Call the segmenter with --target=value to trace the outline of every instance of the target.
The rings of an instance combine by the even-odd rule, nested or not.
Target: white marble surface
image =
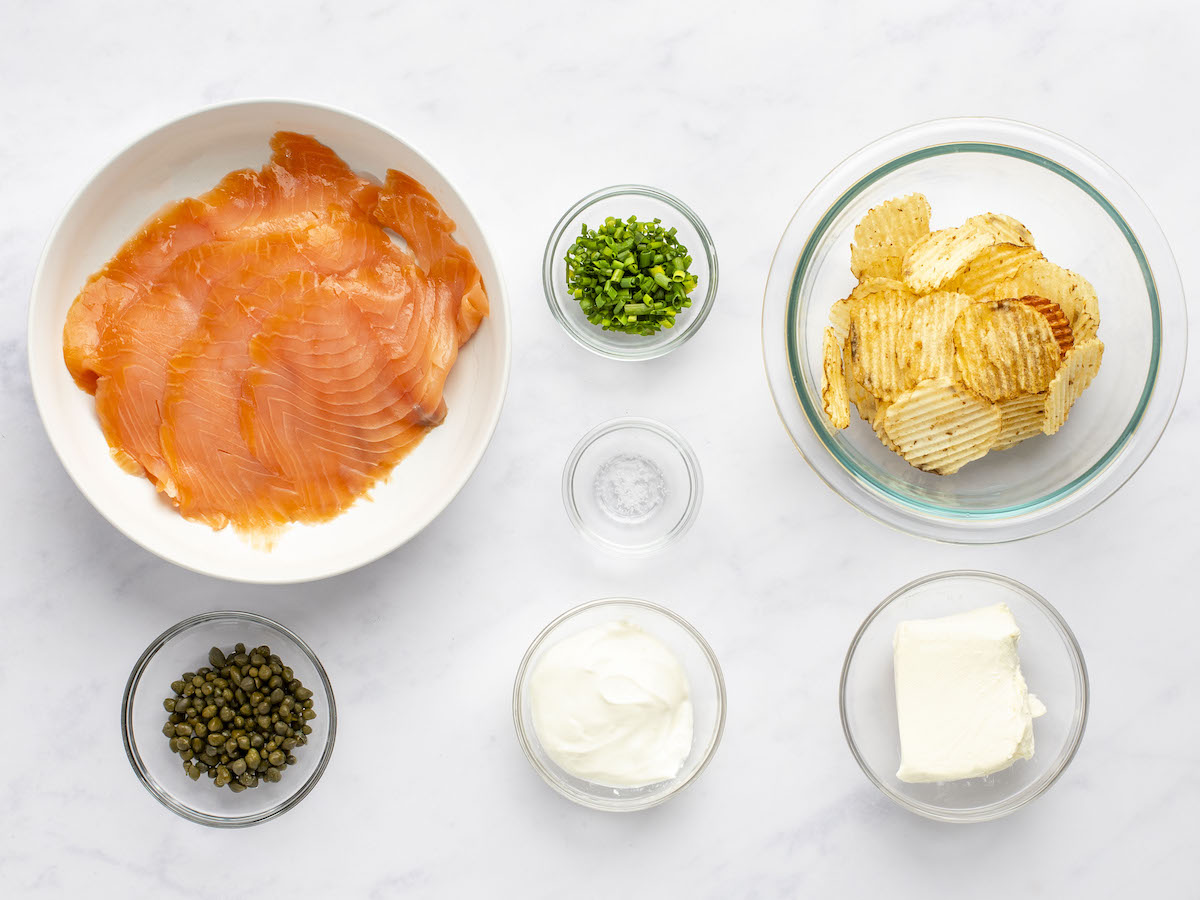
[[[1199,385],[1193,368],[1169,430],[1145,467],[1117,496],[1084,520],[1048,536],[1003,547],[951,548],[892,533],[849,508],[808,471],[779,425],[766,388],[758,344],[761,291],[778,234],[809,187],[844,156],[879,135],[919,120],[962,113],[1013,116],[1063,132],[1105,158],[1142,193],[1174,245],[1187,289],[1200,291],[1195,175],[1198,13],[1183,3],[883,3],[591,4],[577,17],[563,3],[177,4],[12,3],[0,4],[0,451],[4,463],[0,675],[0,892],[7,897],[188,897],[208,859],[275,860],[237,864],[240,884],[324,897],[929,897],[1195,897],[1200,705],[1196,675]],[[352,108],[391,127],[436,159],[475,207],[499,254],[513,302],[515,361],[507,407],[491,449],[462,495],[422,536],[373,566],[332,581],[279,590],[230,585],[178,570],[130,544],[92,510],[56,462],[33,409],[25,365],[24,320],[33,267],[54,218],[85,177],[112,153],[159,122],[215,100],[265,95],[304,97]],[[1060,783],[1034,805],[1003,821],[969,828],[932,824],[894,807],[865,780],[846,749],[837,717],[837,681],[845,647],[866,611],[899,584],[929,571],[964,566],[1005,572],[1043,592],[1071,622],[1089,660],[1095,703],[1080,755]],[[174,817],[141,789],[123,756],[117,718],[127,670],[151,637],[183,616],[219,607],[243,607],[281,619],[311,641],[327,666],[340,702],[341,727],[330,769],[312,795],[286,816],[247,832],[209,830]],[[552,617],[577,601],[625,593],[670,604],[710,637],[729,680],[729,721],[723,746],[702,779],[668,805],[633,817],[592,813],[558,798],[529,769],[512,735],[510,680],[529,639]],[[630,367],[604,362],[570,344],[546,311],[538,275],[545,234],[567,204],[600,185],[627,180],[657,184],[686,198],[709,224],[721,253],[722,293],[702,333],[672,358]],[[652,560],[624,562],[594,553],[570,528],[559,501],[559,467],[577,437],[596,422],[624,413],[661,417],[693,441],[708,481],[702,516],[683,544]],[[849,539],[872,554],[866,566],[844,547]],[[372,726],[382,715],[386,748]]]

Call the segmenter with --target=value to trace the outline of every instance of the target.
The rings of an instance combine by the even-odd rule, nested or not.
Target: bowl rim
[[[189,571],[233,582],[253,584],[297,584],[338,576],[378,561],[421,533],[451,504],[474,474],[495,435],[506,399],[511,376],[512,330],[510,303],[497,254],[485,234],[479,217],[459,188],[435,162],[414,144],[373,119],[335,105],[295,98],[264,96],[221,101],[184,112],[137,134],[132,140],[127,141],[88,174],[63,207],[45,239],[29,292],[26,327],[27,366],[35,407],[55,454],[78,490],[107,522],[132,542],[160,558]],[[493,306],[488,318],[500,322],[502,340],[501,363],[498,382],[498,399],[471,462],[454,482],[439,510],[400,541],[366,556],[344,562],[317,573],[294,575],[282,570],[269,575],[246,575],[217,569],[178,553],[164,553],[136,535],[99,503],[88,486],[86,473],[69,464],[63,445],[64,439],[48,426],[46,412],[49,399],[37,373],[47,351],[35,336],[36,312],[50,252],[84,194],[103,175],[139,145],[187,121],[241,107],[263,107],[280,106],[332,114],[371,128],[400,143],[438,175],[478,227],[481,245],[496,272],[496,285],[488,291]]]
[[[839,682],[839,712],[843,733],[852,755],[867,778],[885,795],[903,809],[936,821],[957,824],[970,824],[995,820],[1017,811],[1044,794],[1059,780],[1078,752],[1089,717],[1091,690],[1086,661],[1073,631],[1057,609],[1036,591],[1013,578],[985,570],[957,569],[932,573],[910,581],[891,593],[870,612],[856,631],[845,656]],[[960,578],[991,582],[1013,590],[1032,602],[1046,617],[1062,639],[1072,660],[1076,688],[1079,694],[1078,717],[1056,762],[1041,778],[1013,797],[984,806],[967,814],[912,800],[893,790],[882,781],[861,755],[850,724],[846,708],[846,688],[855,653],[862,638],[873,623],[892,603],[918,588],[932,583]]]
[[[139,782],[164,806],[183,818],[207,826],[221,828],[249,827],[269,820],[293,808],[311,792],[326,770],[335,744],[337,725],[336,701],[326,670],[310,646],[291,630],[277,621],[255,613],[236,610],[216,610],[189,617],[168,628],[150,643],[135,664],[126,682],[121,705],[121,724],[122,738],[127,758]],[[216,816],[198,811],[179,800],[152,777],[138,749],[133,726],[133,700],[145,671],[152,659],[174,638],[195,628],[218,621],[250,622],[280,634],[300,648],[317,673],[328,700],[328,733],[315,769],[308,778],[281,802],[262,812],[236,817]]]
[[[1180,274],[1164,234],[1143,200],[1117,172],[1089,151],[1054,132],[1011,119],[966,117],[931,120],[901,129],[864,146],[829,172],[812,190],[792,216],[775,252],[764,295],[762,337],[764,362],[775,408],[793,443],[817,476],[852,506],[898,531],[953,543],[996,543],[1022,539],[1058,528],[1090,512],[1123,486],[1149,457],[1165,429],[1178,398],[1186,363],[1186,308]],[[1015,157],[1039,164],[1083,190],[1115,219],[1139,260],[1152,304],[1154,340],[1147,383],[1132,425],[1128,424],[1106,456],[1069,484],[1029,504],[982,510],[955,510],[904,498],[883,488],[836,449],[808,391],[796,381],[794,317],[801,266],[812,245],[841,205],[886,173],[913,161],[965,148]],[[790,268],[789,238],[810,219],[814,223]],[[1091,183],[1097,177],[1107,180],[1108,192],[1122,195],[1121,208]],[[797,405],[807,427],[794,432],[787,415]],[[783,328],[774,307],[784,282],[787,286],[782,308]],[[772,370],[787,368],[788,389],[777,383]]]
[[[582,806],[603,812],[632,812],[651,808],[663,803],[694,782],[710,763],[722,739],[726,720],[727,693],[722,669],[713,649],[700,632],[683,617],[662,605],[636,598],[615,596],[592,600],[569,609],[556,617],[539,632],[527,649],[518,667],[513,688],[512,709],[516,736],[526,759],[542,779],[560,795]],[[712,735],[697,766],[688,776],[673,783],[669,789],[628,800],[603,801],[584,795],[564,784],[555,772],[542,764],[533,748],[538,742],[536,735],[526,732],[522,714],[524,692],[531,662],[549,635],[560,627],[583,613],[606,606],[633,606],[671,620],[693,639],[709,664],[716,691],[717,719]]]
[[[568,518],[579,533],[599,547],[626,556],[634,557],[651,555],[678,541],[688,532],[698,517],[703,497],[703,476],[699,461],[692,447],[682,435],[663,423],[644,417],[627,416],[616,418],[600,423],[582,436],[573,448],[564,465],[561,485],[563,502]],[[681,456],[688,474],[689,494],[687,506],[679,519],[665,535],[643,544],[628,546],[606,539],[585,526],[578,508],[573,488],[573,476],[583,455],[594,442],[605,435],[624,429],[648,431],[667,441]]]
[[[542,265],[543,290],[551,313],[567,335],[580,346],[602,357],[619,361],[640,361],[661,357],[686,343],[700,328],[709,315],[716,297],[719,279],[719,269],[715,245],[710,232],[696,213],[680,199],[663,190],[643,184],[627,183],[614,185],[594,191],[573,204],[560,218],[552,230],[545,248]],[[604,333],[599,328],[579,329],[565,316],[560,306],[559,287],[552,271],[557,260],[557,249],[571,221],[598,202],[623,195],[641,196],[660,201],[673,208],[686,219],[699,235],[709,271],[707,288],[703,301],[691,305],[692,314],[681,327],[658,333],[670,335],[662,342],[649,338],[644,346],[621,350],[599,345],[593,332]]]

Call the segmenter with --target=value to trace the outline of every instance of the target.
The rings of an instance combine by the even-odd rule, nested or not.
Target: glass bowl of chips
[[[1185,366],[1187,325],[1183,288],[1168,242],[1145,204],[1124,180],[1094,155],[1054,133],[1013,121],[975,118],[938,120],[901,130],[857,152],[826,176],[806,198],[784,232],[767,281],[763,318],[764,361],[777,410],[793,441],[820,478],[858,509],[899,530],[960,544],[1004,542],[1043,533],[1085,515],[1120,488],[1150,455],[1174,410]]]

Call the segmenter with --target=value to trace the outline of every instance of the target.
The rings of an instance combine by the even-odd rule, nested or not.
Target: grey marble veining
[[[1200,697],[1196,675],[1199,398],[1194,367],[1156,454],[1120,493],[1085,519],[1050,535],[1006,547],[947,547],[896,534],[854,511],[817,480],[790,445],[765,388],[759,334],[763,282],[780,232],[809,187],[852,150],[895,128],[942,115],[1008,115],[1062,132],[1113,164],[1149,202],[1175,250],[1187,290],[1200,290],[1194,159],[1200,140],[1193,44],[1200,18],[1192,4],[1029,3],[597,4],[578,10],[561,3],[91,4],[0,4],[0,453],[4,461],[0,681],[6,735],[0,753],[0,889],[6,897],[197,895],[191,859],[259,852],[288,865],[241,868],[241,884],[306,897],[518,897],[1195,897],[1200,890],[1195,854]],[[115,532],[78,493],[53,455],[34,410],[25,365],[25,311],[36,260],[55,217],[90,171],[158,122],[218,100],[270,95],[322,100],[373,117],[431,155],[470,201],[500,258],[512,300],[515,361],[506,409],[491,449],[466,489],[424,534],[372,566],[330,581],[286,589],[217,582],[162,563]],[[1092,715],[1080,754],[1059,785],[1029,808],[989,826],[945,827],[897,810],[860,774],[842,738],[835,698],[844,649],[867,610],[905,580],[948,567],[990,568],[1027,582],[1061,608],[1085,649],[1093,685]],[[156,804],[132,776],[121,746],[117,709],[128,669],[150,639],[181,617],[227,606],[277,617],[314,643],[341,701],[338,744],[325,779],[293,812],[251,831],[221,832],[186,823]],[[713,643],[729,683],[727,735],[709,771],[671,804],[635,816],[602,815],[574,807],[547,789],[523,760],[510,724],[510,680],[529,641],[552,616],[585,599],[624,593],[666,603],[690,619]],[[621,367],[576,348],[547,313],[539,280],[543,243],[558,214],[587,191],[622,180],[651,182],[683,197],[708,223],[720,252],[722,292],[701,334],[668,359]],[[582,431],[619,413],[660,417],[691,440],[707,477],[703,511],[684,542],[650,561],[600,556],[572,531],[559,502],[560,465]],[[873,556],[864,567],[847,540]]]

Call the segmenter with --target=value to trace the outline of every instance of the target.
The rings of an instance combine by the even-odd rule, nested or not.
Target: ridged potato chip
[[[849,364],[851,354],[848,336],[843,347],[843,358],[847,376],[847,390],[850,403],[854,405],[862,419],[868,422],[872,422],[877,412],[878,400],[853,378],[852,368]]]
[[[832,327],[826,327],[823,338],[823,364],[821,393],[824,410],[832,425],[838,429],[846,429],[850,423],[846,378],[842,362],[841,346],[837,340]]]
[[[1065,357],[1059,370],[1048,389],[1045,402],[1045,416],[1043,429],[1046,434],[1055,434],[1065,423],[1073,404],[1090,384],[1098,372],[1101,364],[1104,346],[1099,339],[1093,338],[1076,345]]]
[[[851,304],[849,298],[844,298],[837,301],[832,305],[829,315],[830,324],[839,347],[843,345],[849,333],[849,323]]]
[[[883,426],[887,435],[907,461],[918,468],[944,475],[952,474],[969,462],[984,456],[992,446],[1001,429],[1001,415],[997,406],[948,378],[926,380],[901,395],[886,409]]]
[[[886,431],[884,425],[887,410],[891,404],[883,402],[878,402],[875,414],[869,421],[875,433],[883,445],[893,452],[900,454],[900,448],[891,440]]]
[[[916,296],[903,281],[887,277],[869,277],[860,281],[846,299],[851,305],[855,302],[877,293],[890,293],[902,295],[909,298],[915,298]]]
[[[998,283],[993,288],[992,295],[996,298],[1007,298],[1033,295],[1043,297],[1059,305],[1070,321],[1075,343],[1079,344],[1096,335],[1100,321],[1097,297],[1093,286],[1084,278],[1041,257],[1022,266],[1014,277]]]
[[[953,378],[955,374],[955,349],[953,335],[954,325],[961,312],[974,301],[964,293],[936,292],[915,300],[907,308],[904,319],[902,341],[909,351],[902,361],[907,374],[906,383],[913,385],[928,378],[946,377]]]
[[[849,338],[850,354],[849,375],[877,399],[890,401],[908,386],[902,359],[908,353],[902,342],[902,324],[907,309],[912,303],[911,295],[888,291],[883,291],[868,295],[854,302],[851,309]]]
[[[1016,300],[977,301],[964,309],[954,326],[955,360],[964,385],[991,402],[1008,399],[1023,393],[1039,393],[1046,390],[1061,362],[1057,343],[1046,319],[1034,309]]]
[[[989,212],[968,218],[965,224],[993,234],[999,242],[1003,242],[1031,247],[1035,244],[1032,233],[1021,222],[1010,216],[1003,214]]]
[[[922,194],[913,194],[905,197],[895,198],[871,209],[856,226],[851,251],[851,272],[859,279],[877,277],[899,278],[903,257],[910,246],[918,239],[929,233],[930,209],[927,199]]]
[[[1034,435],[1043,433],[1045,414],[1046,393],[1025,394],[996,403],[1001,415],[1001,429],[991,449],[995,451],[1005,450]]]
[[[1064,357],[1074,344],[1073,333],[1069,320],[1060,306],[1047,298],[1031,295],[1018,298],[1020,302],[1036,310],[1045,317],[1051,328],[1052,333],[1059,347],[1060,357]]]
[[[965,269],[945,285],[945,289],[967,294],[984,299],[993,299],[992,288],[997,283],[1014,277],[1023,265],[1041,257],[1041,253],[1033,247],[1004,242],[991,245],[969,260]]]
[[[963,274],[971,261],[996,244],[1003,243],[1032,246],[1032,236],[1023,225],[1010,217],[991,213],[987,213],[967,220],[962,226],[936,231],[916,242],[904,257],[901,275],[910,288],[918,293],[925,293],[947,285]]]

